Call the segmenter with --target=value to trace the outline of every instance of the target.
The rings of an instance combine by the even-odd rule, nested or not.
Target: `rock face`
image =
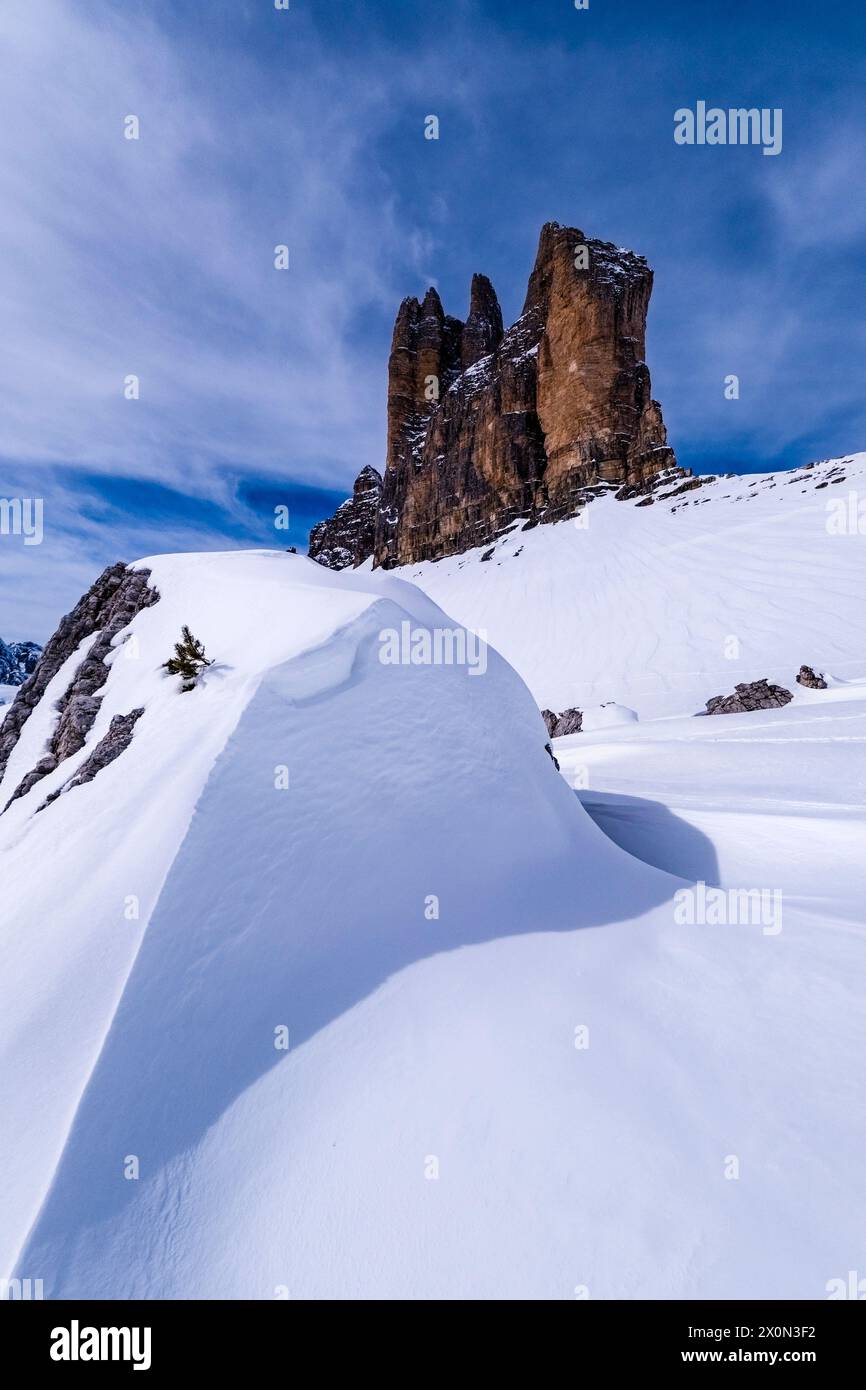
[[[6,643],[0,638],[0,685],[16,686],[21,685],[34,670],[42,649],[38,644],[28,641],[22,642]]]
[[[382,476],[368,465],[361,472],[355,482],[352,497],[341,504],[334,516],[317,524],[310,533],[308,556],[327,567],[337,570],[360,564],[373,553],[376,523],[382,493]]]
[[[810,666],[802,665],[796,678],[798,684],[807,688],[823,690],[828,688],[828,684],[821,673],[816,673]]]
[[[99,710],[100,698],[97,694],[107,679],[109,668],[104,664],[114,639],[138,612],[159,600],[159,593],[149,586],[150,571],[132,570],[121,562],[106,569],[62,622],[46,646],[34,670],[20,688],[0,728],[0,778],[24,726],[60,668],[88,638],[95,637],[56,706],[59,716],[42,757],[16,787],[10,800],[16,800],[83,745]]]
[[[582,731],[583,712],[576,708],[571,708],[558,715],[547,708],[541,712],[550,738],[556,738],[561,737]]]
[[[606,490],[625,498],[650,493],[661,481],[685,479],[669,447],[659,405],[652,398],[645,353],[645,326],[653,276],[643,257],[551,222],[543,228],[522,314],[506,332],[493,285],[481,274],[473,278],[466,323],[446,314],[435,288],[420,301],[406,298],[398,311],[389,362],[387,458],[371,551],[367,513],[357,526],[355,498],[331,540],[336,517],[316,528],[310,554],[326,563],[355,564],[373,552],[375,565],[390,567],[460,552],[492,540],[519,517],[529,525],[566,518]]]
[[[117,715],[113,717],[108,730],[87,758],[76,774],[60,788],[54,791],[38,809],[43,809],[61,795],[75,787],[86,784],[94,780],[98,773],[119,757],[131,743],[136,722],[145,711],[142,706],[125,715]]]
[[[779,686],[770,684],[766,677],[754,682],[737,684],[733,695],[714,697],[707,701],[705,713],[711,715],[751,712],[763,709],[782,707],[794,699],[791,692]]]

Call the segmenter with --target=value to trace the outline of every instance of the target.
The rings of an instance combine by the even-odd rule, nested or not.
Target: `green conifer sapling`
[[[182,625],[182,641],[175,643],[175,655],[162,665],[170,675],[179,675],[182,679],[181,692],[193,691],[204,668],[214,663],[206,657],[203,644],[193,636],[188,626]]]

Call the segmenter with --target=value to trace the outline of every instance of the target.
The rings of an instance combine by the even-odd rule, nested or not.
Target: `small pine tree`
[[[182,625],[182,640],[175,644],[175,655],[162,665],[170,675],[179,675],[182,679],[181,692],[187,692],[194,689],[203,670],[214,663],[206,657],[203,644],[192,635],[188,625]]]

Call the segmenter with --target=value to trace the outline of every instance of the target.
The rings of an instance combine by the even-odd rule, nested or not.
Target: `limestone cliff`
[[[645,354],[645,329],[653,276],[643,257],[551,222],[543,228],[523,310],[517,322],[505,332],[495,291],[486,276],[473,277],[467,322],[446,315],[436,290],[401,303],[389,358],[387,454],[373,537],[334,553],[338,568],[374,555],[376,564],[388,567],[449,555],[485,543],[520,518],[527,526],[569,517],[603,490],[633,497],[678,474],[658,403],[653,400]]]
[[[309,557],[330,568],[337,570],[359,564],[371,555],[374,547],[375,531],[382,491],[382,476],[374,469],[367,465],[361,472],[355,482],[352,496],[342,503],[333,516],[318,523],[311,529],[308,551]]]

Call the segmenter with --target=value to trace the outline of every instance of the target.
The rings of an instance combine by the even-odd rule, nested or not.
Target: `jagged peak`
[[[445,315],[444,310],[439,293],[434,286],[430,286],[427,291],[421,304],[421,313],[424,318],[434,316],[441,321],[444,321]]]
[[[392,338],[392,351],[409,346],[421,315],[421,305],[416,296],[407,296],[401,302],[396,316]]]
[[[533,311],[546,312],[552,283],[558,268],[570,275],[580,275],[581,267],[576,263],[579,247],[584,246],[588,249],[588,264],[584,269],[597,285],[617,291],[647,280],[652,285],[652,273],[645,258],[629,249],[601,239],[589,237],[580,228],[563,226],[557,222],[547,222],[541,230],[536,257],[523,309],[523,315]]]
[[[503,320],[498,298],[492,283],[486,275],[475,273],[472,279],[470,295],[470,310],[462,335],[462,364],[464,369],[468,369],[497,349],[503,337]]]
[[[369,492],[371,488],[381,488],[383,481],[382,475],[373,466],[368,464],[362,468],[353,485],[353,495],[356,499],[360,495]]]
[[[501,313],[499,302],[495,289],[489,277],[481,273],[475,272],[472,277],[470,293],[470,305],[469,318],[478,314],[493,312]]]

